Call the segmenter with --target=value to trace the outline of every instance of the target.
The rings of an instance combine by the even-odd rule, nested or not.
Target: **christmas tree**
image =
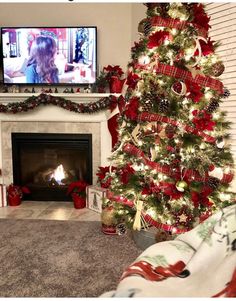
[[[102,186],[108,188],[106,204],[112,203],[115,208],[117,216],[121,216],[127,223],[138,229],[145,224],[149,224],[173,233],[180,233],[190,230],[216,211],[235,202],[234,195],[230,190],[230,183],[233,178],[233,161],[228,143],[230,123],[225,120],[226,113],[220,110],[219,106],[223,99],[229,96],[229,92],[218,78],[224,72],[224,65],[215,52],[219,44],[208,37],[209,19],[201,3],[147,3],[147,17],[139,23],[140,40],[131,48],[131,58],[126,85],[128,86],[123,103],[119,103],[120,112],[119,125],[119,140],[112,152],[110,168],[100,168],[99,176]]]

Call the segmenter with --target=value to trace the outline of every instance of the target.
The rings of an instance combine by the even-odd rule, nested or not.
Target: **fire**
[[[59,184],[63,185],[63,183],[61,182],[64,178],[65,180],[65,171],[62,164],[60,164],[54,171],[52,175],[51,174],[51,179],[53,179]]]

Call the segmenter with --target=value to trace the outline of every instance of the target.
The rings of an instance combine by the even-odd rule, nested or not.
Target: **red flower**
[[[138,112],[139,102],[139,98],[135,97],[133,97],[130,101],[124,113],[126,116],[132,120],[135,120],[137,118]]]
[[[187,97],[192,99],[196,103],[200,101],[200,100],[203,96],[203,93],[199,90],[201,90],[201,87],[197,84],[187,80],[185,82],[187,89],[187,93],[188,93]]]
[[[85,192],[87,184],[88,185],[85,181],[81,180],[82,181],[71,182],[73,183],[69,184],[67,191],[67,194],[70,194],[76,192],[83,195]]]
[[[17,195],[21,198],[23,197],[23,194],[29,194],[30,192],[30,190],[25,186],[21,187],[17,185],[11,184],[7,187],[7,192],[9,196],[13,197]]]
[[[120,66],[118,65],[113,66],[109,65],[108,66],[103,68],[103,72],[107,73],[106,77],[109,81],[112,76],[117,76],[119,79],[124,73]]]
[[[194,123],[197,130],[202,131],[206,130],[210,131],[214,130],[215,122],[211,120],[212,116],[212,115],[207,113],[207,112],[203,110],[199,111],[200,110],[194,110],[192,113],[195,118],[193,118],[192,122]]]
[[[178,191],[176,188],[175,184],[166,182],[160,182],[159,185],[159,187],[164,194],[169,196],[173,199],[177,199],[176,200],[181,198],[183,194],[183,193]]]
[[[157,47],[164,43],[165,40],[170,38],[170,36],[169,32],[165,31],[158,31],[156,32],[149,37],[149,40],[147,46],[150,50],[151,49],[155,47]]]
[[[193,19],[192,23],[200,27],[202,27],[206,29],[208,31],[211,26],[209,25],[210,17],[208,17],[204,10],[204,8],[202,4],[194,4],[193,7]]]
[[[213,205],[209,200],[207,197],[208,194],[206,193],[202,193],[200,194],[194,191],[192,191],[191,194],[191,199],[193,203],[195,208],[198,208],[200,204],[201,205],[205,207],[211,207]]]
[[[105,177],[107,172],[109,172],[109,166],[104,167],[100,166],[99,169],[99,171],[95,174],[98,176],[99,180],[103,180]]]
[[[126,84],[127,85],[130,87],[128,88],[135,89],[136,86],[140,78],[137,74],[130,72],[127,77]]]
[[[210,37],[207,42],[207,43],[202,40],[199,40],[200,45],[202,54],[203,55],[205,56],[209,54],[214,53],[214,50],[213,41],[210,40]],[[199,54],[199,50],[197,49],[194,54],[196,56],[200,55]]]
[[[104,188],[109,188],[111,184],[112,178],[113,177],[109,177],[105,182],[103,180],[101,183],[101,187]]]
[[[132,168],[130,163],[128,164],[124,167],[122,168],[120,176],[121,176],[121,180],[123,184],[128,184],[129,180],[131,175],[135,173],[135,170]]]

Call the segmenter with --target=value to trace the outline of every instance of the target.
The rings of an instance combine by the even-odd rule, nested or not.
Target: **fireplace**
[[[68,134],[28,133],[11,133],[12,143],[13,178],[14,185],[27,186],[32,193],[27,197],[31,200],[40,201],[71,201],[70,197],[66,193],[68,184],[75,181],[83,180],[90,184],[92,183],[92,134]]]

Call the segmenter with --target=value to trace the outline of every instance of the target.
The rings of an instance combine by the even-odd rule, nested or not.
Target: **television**
[[[3,81],[4,84],[19,85],[62,85],[92,84],[96,82],[97,68],[97,28],[94,26],[83,26],[79,27],[3,27],[1,28]]]

